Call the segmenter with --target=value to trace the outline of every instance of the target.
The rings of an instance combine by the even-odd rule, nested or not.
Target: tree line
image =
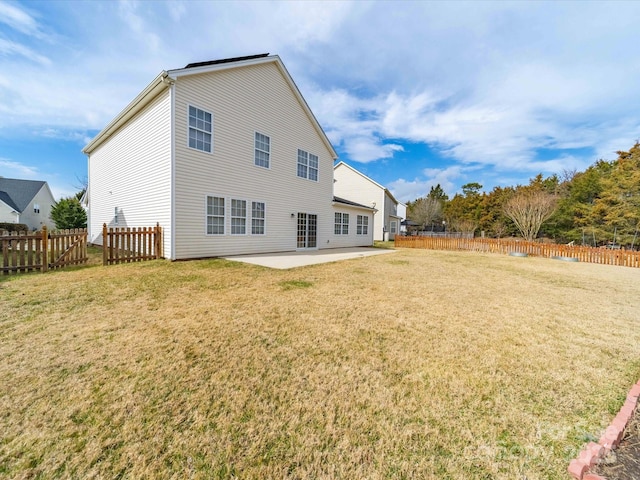
[[[528,240],[543,237],[564,243],[574,242],[581,245],[639,248],[640,239],[640,143],[636,143],[629,151],[617,151],[618,158],[611,161],[599,160],[582,172],[565,170],[560,176],[554,175],[545,178],[540,174],[529,180],[529,184],[512,187],[496,187],[488,193],[483,191],[481,184],[473,182],[462,186],[462,192],[450,199],[439,185],[432,187],[428,195],[407,203],[407,216],[417,230],[454,231],[497,238],[511,236],[520,236]]]

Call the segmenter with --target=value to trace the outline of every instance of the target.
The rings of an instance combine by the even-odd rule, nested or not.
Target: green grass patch
[[[303,280],[287,280],[279,283],[283,290],[302,289],[311,287],[313,284],[312,282]]]

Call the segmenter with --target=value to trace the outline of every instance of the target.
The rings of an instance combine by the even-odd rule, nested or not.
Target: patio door
[[[308,249],[317,248],[317,214],[300,213],[299,211],[297,218],[297,249]]]

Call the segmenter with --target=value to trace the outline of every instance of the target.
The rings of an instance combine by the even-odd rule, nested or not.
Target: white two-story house
[[[373,242],[373,207],[347,198],[333,197],[333,165],[337,154],[279,57],[264,54],[191,64],[186,67],[162,72],[82,150],[88,155],[88,189],[87,193],[89,241],[101,245],[103,222],[112,227],[163,226],[164,257],[175,259],[369,245]]]
[[[334,176],[335,180],[334,189],[335,195],[347,198],[364,205],[370,206],[376,209],[373,224],[374,240],[393,240],[396,234],[400,234],[400,224],[403,218],[398,211],[398,202],[388,189],[373,180],[344,162],[340,162],[334,166]]]

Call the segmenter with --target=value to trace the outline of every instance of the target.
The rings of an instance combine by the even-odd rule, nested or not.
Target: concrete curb
[[[607,480],[603,477],[588,472],[597,462],[618,446],[623,436],[625,428],[632,417],[637,406],[640,395],[640,379],[631,389],[627,397],[625,402],[617,415],[601,437],[597,443],[591,442],[581,451],[577,458],[571,461],[568,468],[568,473],[576,480]]]

